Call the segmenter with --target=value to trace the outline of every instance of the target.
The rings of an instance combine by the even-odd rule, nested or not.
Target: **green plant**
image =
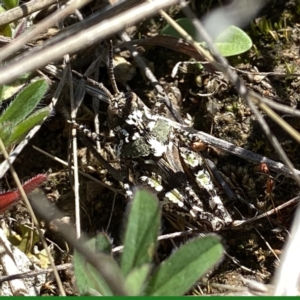
[[[118,284],[122,285],[129,295],[146,295],[177,296],[185,294],[196,282],[199,278],[207,272],[221,257],[223,252],[223,248],[219,238],[215,235],[208,235],[204,237],[192,239],[182,246],[162,263],[153,270],[152,261],[153,256],[156,250],[157,235],[159,230],[161,213],[158,201],[153,195],[146,191],[140,190],[136,194],[132,202],[124,239],[124,250],[120,259],[120,265],[118,266],[111,256],[111,246],[108,237],[104,234],[100,234],[95,238],[89,241],[86,246],[95,251],[95,255],[100,252],[102,255],[102,260],[106,262],[107,266],[118,280]],[[74,262],[75,274],[78,288],[81,294],[102,295],[113,295],[111,289],[94,267],[87,263],[84,257],[76,251],[74,253]],[[104,254],[107,259],[103,259]]]
[[[289,75],[291,75],[295,73],[297,67],[296,64],[293,63],[289,64],[285,62],[285,64],[286,74]],[[287,76],[288,79],[289,76]]]
[[[42,122],[45,117],[49,115],[50,109],[48,106],[37,110],[35,110],[40,101],[48,89],[48,85],[44,79],[39,79],[27,85],[16,97],[0,116],[0,136],[3,142],[6,147],[10,146],[19,142],[24,136],[30,130],[36,125]],[[5,92],[10,86],[0,86],[0,102],[6,100]]]
[[[10,9],[17,7],[19,4],[19,0],[2,0],[3,5],[4,3],[5,8]]]
[[[24,73],[19,79],[8,85],[4,85],[0,86],[0,102],[2,105],[4,101],[12,97],[23,88],[24,88],[11,103],[8,107],[2,114],[0,117],[0,136],[6,147],[19,142],[29,130],[42,121],[45,117],[49,115],[50,111],[49,106],[38,110],[35,110],[38,104],[48,88],[46,81],[41,79],[35,81],[28,84],[31,73]],[[25,20],[18,23],[17,25],[13,23],[0,26],[0,35],[2,35],[15,38],[19,33],[23,31],[26,23]],[[19,4],[19,0],[3,0],[0,6],[0,15],[7,10],[17,7]]]
[[[226,56],[232,56],[240,54],[245,52],[249,50],[252,46],[252,42],[250,38],[244,31],[237,27],[233,26],[230,26],[220,34],[214,41],[215,46],[219,51],[221,55]],[[190,20],[186,18],[182,18],[175,21],[190,35],[191,35],[194,40],[200,44],[205,47],[205,45],[202,41],[196,29]],[[161,34],[169,35],[174,36],[179,38],[181,37],[175,29],[168,24],[163,30],[162,28]]]
[[[251,28],[254,34],[258,37],[262,36],[261,35],[265,36],[269,35],[274,39],[276,43],[279,43],[282,37],[288,42],[290,41],[291,31],[287,25],[288,17],[284,15],[282,15],[278,21],[279,22],[273,22],[270,20],[265,16],[258,18],[254,21],[251,24]]]
[[[1,4],[0,6],[0,14],[6,11],[7,10],[17,7],[19,5],[19,1],[17,0],[3,0],[2,2],[3,6]],[[14,37],[15,28],[14,24],[5,24],[7,25],[0,26],[0,34],[1,34],[8,37]],[[23,22],[19,23],[22,24],[22,23]],[[18,29],[18,26],[17,27]]]

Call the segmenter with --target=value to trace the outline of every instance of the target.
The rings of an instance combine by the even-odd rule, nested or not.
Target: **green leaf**
[[[0,136],[5,146],[6,145],[7,145],[10,138],[11,134],[13,131],[14,125],[10,122],[5,122],[0,124]]]
[[[249,50],[252,46],[252,42],[249,36],[242,30],[237,27],[233,26],[229,26],[226,30],[221,33],[215,40],[214,42],[221,55],[226,56],[231,56],[240,54],[245,52]],[[175,21],[191,36],[195,41],[203,44],[203,40],[190,20],[186,18],[182,18]],[[171,26],[167,25],[161,32],[163,34],[170,35],[176,37],[181,38],[180,34]]]
[[[76,284],[79,291],[81,295],[88,294],[95,290],[102,295],[108,296],[112,296],[113,294],[112,292],[97,270],[92,266],[86,262],[85,258],[79,253],[76,251],[74,251],[74,256],[73,258],[75,275],[76,279]],[[112,259],[109,257],[110,261]],[[110,263],[107,261],[108,265]]]
[[[124,276],[126,277],[133,269],[138,268],[147,263],[151,262],[154,253],[160,222],[160,210],[158,200],[150,192],[143,190],[139,190],[135,195],[134,199],[133,199],[128,222],[125,234],[124,249],[121,259],[121,268]]]
[[[32,250],[33,247],[39,240],[40,239],[38,233],[30,228],[24,225],[20,224],[19,227],[21,231],[21,235],[22,239],[19,245],[18,246],[19,249],[26,254],[29,254]]]
[[[182,19],[177,19],[176,22],[179,25],[190,35],[191,35],[193,39],[197,42],[201,42],[203,41],[197,30],[190,20],[186,18],[180,18]],[[182,37],[172,26],[168,25],[161,30],[161,34],[163,34],[173,36],[178,38],[182,38]]]
[[[204,237],[198,238],[191,240],[181,247],[160,265],[157,270],[153,275],[146,290],[146,295],[173,296],[179,296],[183,295],[195,284],[197,280],[207,272],[209,268],[213,267],[216,262],[221,258],[223,251],[223,247],[218,236],[214,235],[209,235]]]
[[[30,84],[20,92],[16,98],[12,102],[0,118],[0,123],[7,121],[17,124],[24,120],[36,107],[46,92],[48,87],[47,83],[44,79],[40,79]]]
[[[22,122],[17,125],[15,125],[9,138],[6,142],[4,142],[5,146],[8,146],[12,144],[18,143],[35,125],[40,124],[43,120],[44,118],[48,116],[50,112],[50,108],[49,107],[45,107],[35,112]]]
[[[19,0],[2,0],[3,3],[6,9],[11,9],[17,7],[19,4]]]
[[[146,264],[142,266],[131,271],[126,278],[125,283],[125,287],[127,291],[128,291],[130,296],[135,296],[142,295],[143,290],[145,286],[145,283],[149,273],[150,273],[150,264]]]
[[[0,35],[2,35],[8,37],[12,37],[13,35],[13,30],[11,25],[9,24],[4,25],[0,26]]]
[[[240,54],[245,52],[249,50],[252,46],[252,41],[248,35],[242,30],[237,27],[233,26],[229,26],[228,28],[217,37],[215,41],[215,45],[219,51],[223,56],[231,56]]]
[[[0,26],[0,35],[6,36],[8,37],[12,37],[13,33],[13,29],[11,25],[9,24],[4,25]],[[6,11],[6,10],[1,4],[0,7],[0,16],[1,14],[2,13]]]
[[[112,296],[113,294],[111,290],[105,281],[97,270],[93,266],[86,262],[86,259],[79,253],[75,249],[73,258],[75,275],[78,289],[81,294],[95,294],[95,290],[104,296]],[[115,261],[109,255],[101,254],[100,259],[107,264],[107,268],[111,270],[112,274],[115,274],[116,280],[121,277],[121,271]],[[94,251],[95,251],[96,239],[94,238],[87,243],[87,247]],[[122,282],[119,283],[122,284]]]
[[[107,234],[103,232],[102,232],[98,234],[95,239],[95,248],[97,252],[102,252],[106,254],[112,254],[112,246],[111,241]]]

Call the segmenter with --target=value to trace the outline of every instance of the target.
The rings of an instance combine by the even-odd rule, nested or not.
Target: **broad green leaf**
[[[223,56],[231,56],[240,54],[245,52],[249,50],[252,46],[252,41],[250,38],[244,31],[237,27],[233,26],[229,26],[228,28],[217,37],[215,41],[215,45],[219,51]]]
[[[45,108],[40,109],[35,112],[26,119],[14,127],[10,136],[8,140],[6,141],[5,146],[8,146],[12,144],[18,143],[35,125],[40,124],[43,120],[44,118],[48,116],[50,112],[50,108],[49,107],[45,107]]]
[[[6,9],[11,9],[17,7],[19,4],[19,0],[2,0],[3,3]]]
[[[112,254],[112,246],[111,241],[106,233],[102,232],[98,234],[95,239],[95,248],[97,252],[102,252],[106,254]]]
[[[132,270],[150,262],[154,254],[155,248],[160,222],[160,210],[158,200],[150,192],[143,190],[137,191],[133,200],[126,229],[124,243],[124,250],[121,259],[121,267],[123,275],[126,277]]]
[[[181,247],[160,265],[157,270],[153,275],[150,280],[146,290],[146,295],[173,296],[180,296],[185,294],[196,282],[203,275],[220,259],[223,253],[223,247],[218,236],[214,235],[210,235],[203,237],[194,239],[189,241]]]
[[[234,26],[230,26],[225,30],[216,38],[214,42],[219,51],[221,55],[226,56],[231,56],[240,54],[245,52],[249,50],[252,46],[252,42],[249,36],[242,30]],[[198,33],[196,29],[190,20],[186,18],[181,19],[175,20],[184,30],[190,34],[195,41],[200,43],[204,48],[205,46],[201,37]],[[169,35],[181,38],[180,34],[172,27],[168,25],[160,32],[163,34]]]
[[[201,42],[203,41],[197,30],[190,20],[186,18],[180,18],[182,19],[177,19],[176,22],[179,25],[190,35],[191,35],[193,39],[197,42]],[[168,25],[161,30],[161,34],[170,35],[178,38],[182,38],[182,37],[172,26]]]
[[[86,259],[79,253],[75,249],[73,258],[75,275],[78,289],[81,294],[95,294],[95,290],[104,296],[112,296],[113,294],[111,290],[105,281],[97,270],[93,266],[86,262]],[[101,254],[101,259],[107,266],[115,276],[116,280],[121,277],[121,271],[116,263],[111,256],[105,254]],[[97,252],[95,250],[96,239],[94,238],[89,241],[86,246],[93,251],[97,256]],[[122,282],[119,283],[122,284]]]
[[[0,123],[7,121],[14,122],[12,123],[17,124],[24,120],[36,107],[46,92],[48,85],[44,79],[40,79],[30,84],[22,90],[12,102],[10,105],[0,117]]]
[[[131,271],[128,275],[125,280],[125,287],[127,291],[128,291],[130,296],[135,296],[142,295],[142,293],[144,289],[146,280],[150,272],[150,264],[146,264],[142,266]]]

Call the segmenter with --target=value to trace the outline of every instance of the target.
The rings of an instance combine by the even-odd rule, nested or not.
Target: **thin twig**
[[[53,271],[53,268],[47,268],[49,269],[45,269],[30,271],[22,273],[4,276],[1,276],[0,279],[0,283],[4,283],[2,282],[18,279],[25,279],[29,277],[34,277],[45,274],[54,272]],[[71,263],[65,263],[67,264],[57,265],[54,267],[58,270],[56,271],[60,271],[68,269],[73,268],[73,264]]]
[[[298,196],[273,209],[269,210],[269,211],[257,216],[247,220],[242,220],[234,221],[232,225],[232,227],[237,227],[242,226],[246,224],[255,222],[260,219],[264,218],[278,212],[278,211],[287,207],[291,205],[299,203],[300,199],[300,196]]]
[[[158,241],[164,240],[171,239],[178,237],[182,237],[190,235],[204,236],[203,231],[195,230],[187,230],[189,231],[177,232],[173,233],[159,236],[157,240]],[[122,252],[124,248],[123,244],[122,246],[118,246],[112,249],[112,251],[113,253]]]
[[[0,25],[0,26],[8,24],[18,20],[27,16],[35,12],[43,9],[49,6],[58,2],[59,0],[34,0],[21,4],[16,7],[4,12],[1,12]],[[62,1],[60,2],[64,2],[66,1]]]
[[[259,99],[262,97],[257,97],[257,95],[254,96],[256,97],[251,97],[251,99],[253,102],[255,104],[261,109],[274,121],[280,126],[289,134],[296,140],[296,142],[300,143],[300,133],[296,130],[277,114],[263,102]]]
[[[242,70],[231,66],[230,68],[236,71],[237,72],[244,74],[250,75],[252,76],[256,75],[268,77],[274,76],[275,77],[300,77],[300,74],[298,73],[291,73],[291,74],[275,72],[255,72]]]
[[[76,128],[70,128],[70,134],[72,147],[72,156],[70,152],[68,156],[69,165],[68,163],[69,173],[70,178],[71,176],[71,161],[73,161],[74,170],[73,175],[73,185],[74,183],[73,190],[74,194],[75,214],[75,219],[76,237],[79,238],[81,234],[80,210],[80,206],[79,183],[78,166],[77,145]],[[73,82],[71,68],[69,60],[69,55],[66,55],[67,64],[69,76],[69,92],[70,96],[71,114],[71,119],[75,121],[78,108],[76,106],[74,97]],[[75,97],[78,97],[78,88],[76,91]],[[80,85],[77,86],[80,88]]]
[[[92,98],[92,105],[94,112],[94,123],[95,133],[99,135],[100,133],[100,127],[99,112],[100,102],[98,98],[94,96]],[[93,69],[94,73],[94,77],[95,81],[98,81],[99,79],[99,66],[101,61],[99,58],[103,57],[100,54],[97,59]],[[96,141],[96,147],[98,152],[102,151],[101,150],[101,145],[100,141]]]
[[[226,257],[230,259],[232,262],[238,266],[243,270],[248,272],[252,274],[256,274],[256,272],[240,264],[240,262],[238,261],[239,260],[229,254],[225,251],[225,253]]]
[[[254,227],[255,230],[260,237],[265,243],[268,248],[269,248],[270,252],[274,255],[278,262],[280,262],[280,259],[279,258],[270,245],[264,237],[259,231],[258,229]]]
[[[290,107],[286,105],[273,101],[267,98],[261,97],[258,94],[257,96],[258,100],[266,104],[276,110],[286,114],[290,114],[292,116],[300,117],[300,110],[293,108],[295,107]]]

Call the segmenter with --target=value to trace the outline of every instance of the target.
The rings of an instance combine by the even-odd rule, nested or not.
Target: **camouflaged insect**
[[[204,227],[212,231],[217,231],[231,224],[232,218],[224,206],[218,194],[202,156],[188,147],[191,142],[195,142],[194,137],[171,126],[167,118],[161,118],[160,113],[163,109],[158,102],[151,111],[136,94],[130,92],[126,93],[120,93],[115,83],[113,71],[113,53],[111,45],[110,52],[110,64],[109,73],[115,96],[106,91],[110,100],[108,111],[108,125],[114,131],[116,142],[114,147],[116,155],[120,160],[122,171],[128,175],[123,185],[129,198],[132,197],[132,188],[137,185],[145,185],[157,194],[164,211],[182,217],[196,227]],[[97,140],[98,136],[74,122],[72,123],[90,137]],[[112,167],[112,175],[120,180],[116,170]]]
[[[126,184],[128,197],[132,196],[130,186],[139,185],[145,185],[158,195],[163,211],[181,216],[196,227],[200,226],[213,231],[217,231],[232,223],[231,217],[217,193],[209,172],[201,155],[193,151],[186,146],[190,137],[174,130],[167,120],[161,118],[150,110],[134,93],[121,94],[111,100],[108,110],[109,124],[116,137],[115,151],[121,162],[121,166],[131,169],[133,179]]]

